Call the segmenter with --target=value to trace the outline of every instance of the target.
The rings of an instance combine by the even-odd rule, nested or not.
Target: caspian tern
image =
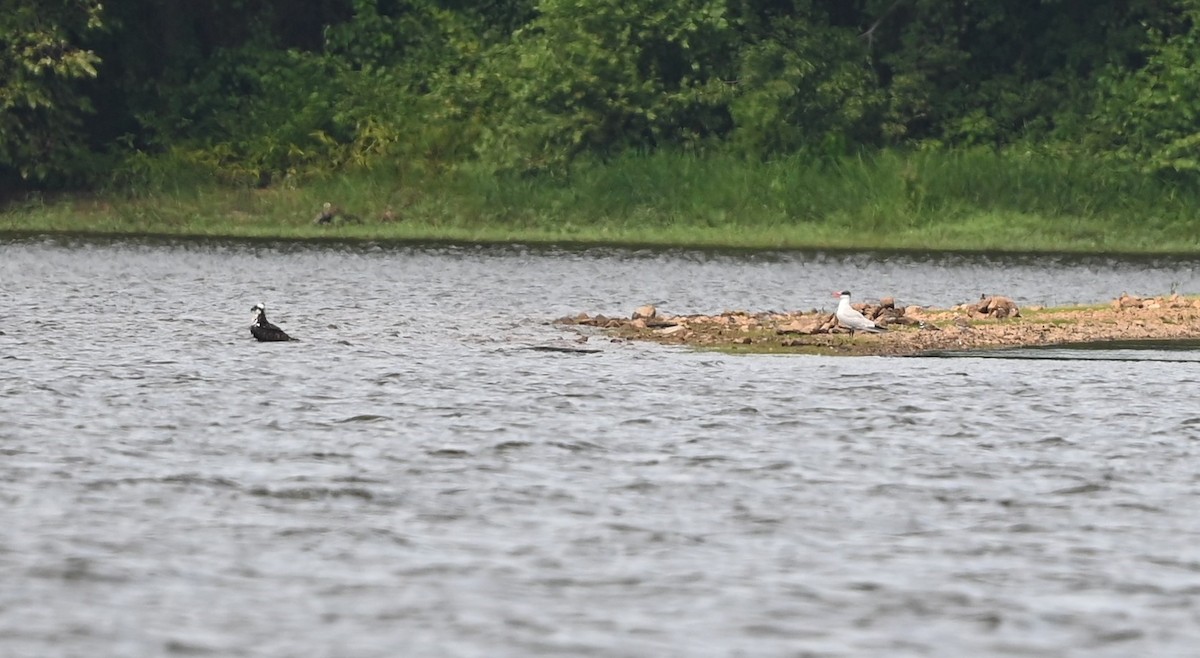
[[[257,340],[266,342],[294,340],[281,329],[267,320],[265,313],[265,305],[260,303],[251,308],[255,313],[253,322],[250,328],[250,332]]]
[[[839,305],[836,314],[839,325],[848,329],[853,337],[854,331],[862,331],[876,333],[886,331],[885,327],[879,327],[872,321],[868,319],[860,312],[851,307],[849,291],[833,292],[834,297],[840,297]]]

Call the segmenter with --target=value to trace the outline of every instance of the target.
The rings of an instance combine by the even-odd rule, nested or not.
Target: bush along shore
[[[637,307],[629,318],[612,318],[584,313],[559,319],[556,324],[579,334],[581,343],[601,339],[641,341],[741,353],[907,356],[946,352],[1142,340],[1200,340],[1200,297],[1168,296],[1141,298],[1125,294],[1105,305],[1048,308],[1019,306],[1009,297],[994,295],[945,309],[897,306],[891,298],[852,305],[888,331],[881,333],[850,333],[840,326],[834,313],[822,311],[771,313],[728,311],[715,315],[660,315],[654,306]]]
[[[1104,161],[986,150],[915,152],[882,151],[858,157],[818,160],[794,156],[766,161],[724,154],[696,155],[663,152],[627,155],[607,161],[581,161],[565,176],[507,176],[465,166],[435,171],[414,165],[406,169],[375,168],[321,178],[286,180],[264,186],[231,187],[189,171],[160,172],[144,179],[152,182],[84,195],[25,196],[0,207],[0,232],[242,237],[287,239],[438,240],[476,242],[575,243],[684,247],[876,249],[1112,253],[1200,253],[1200,233],[1195,230],[1194,208],[1200,207],[1200,188]]]

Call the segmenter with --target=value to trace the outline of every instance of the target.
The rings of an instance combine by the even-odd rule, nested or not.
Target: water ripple
[[[839,254],[682,252],[210,241],[116,241],[54,238],[1,242],[0,503],[0,654],[21,658],[55,655],[376,656],[1190,655],[1200,639],[1195,623],[1200,564],[1194,557],[1199,431],[1191,353],[1053,354],[1057,358],[851,359],[727,355],[598,340],[577,343],[546,321],[581,311],[618,316],[647,301],[683,313],[830,307],[827,290],[839,286],[946,306],[997,289],[1032,305],[1100,301],[1122,293],[1161,293],[1170,282],[1200,292],[1200,264],[1192,261]],[[248,337],[246,308],[262,299],[299,344],[258,345]]]

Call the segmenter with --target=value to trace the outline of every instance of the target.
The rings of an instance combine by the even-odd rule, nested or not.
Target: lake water
[[[1200,644],[1200,364],[1195,349],[1063,350],[951,358],[848,358],[725,355],[591,338],[596,354],[568,354],[528,349],[576,337],[549,320],[582,311],[622,316],[645,302],[676,313],[834,308],[830,290],[850,288],[860,300],[892,294],[902,303],[946,306],[998,292],[1027,305],[1106,301],[1120,294],[1200,293],[1200,263],[1195,260],[587,250],[464,247],[0,238],[0,654],[8,658],[123,656],[316,657],[473,656],[1192,656]],[[254,302],[300,342],[259,344],[247,332]]]

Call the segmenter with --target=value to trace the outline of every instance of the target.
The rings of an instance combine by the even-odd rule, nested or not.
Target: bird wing
[[[852,308],[848,308],[840,311],[837,315],[839,322],[849,328],[860,329],[875,328],[875,323],[869,320],[860,312]]]

